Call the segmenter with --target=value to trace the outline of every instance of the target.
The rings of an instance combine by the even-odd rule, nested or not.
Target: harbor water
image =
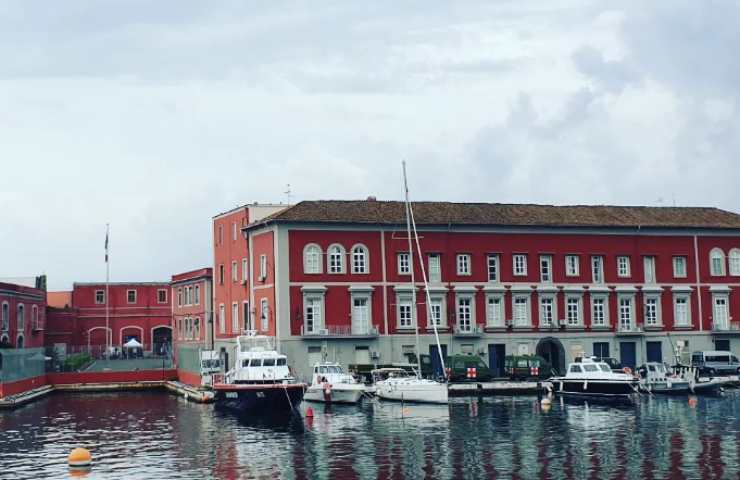
[[[448,406],[407,405],[367,402],[359,406],[332,406],[313,404],[314,418],[239,419],[210,405],[194,404],[162,392],[99,394],[54,394],[14,411],[0,412],[0,478],[66,478],[79,473],[70,471],[65,459],[72,448],[82,446],[92,450],[94,464],[86,478],[286,478],[290,479],[337,478],[553,478],[637,478],[738,478],[740,466],[740,391],[730,391],[721,397],[644,397],[635,404],[621,406],[587,403],[565,403],[556,397],[550,409],[544,411],[536,397],[457,398]]]

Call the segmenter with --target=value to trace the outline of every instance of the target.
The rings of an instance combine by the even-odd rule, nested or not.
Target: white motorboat
[[[551,379],[555,392],[564,395],[591,397],[604,397],[609,398],[628,397],[638,392],[638,381],[631,373],[615,373],[607,363],[598,361],[588,356],[569,364],[566,375],[561,377],[555,377]]]
[[[339,363],[325,362],[315,364],[313,371],[312,381],[304,395],[304,400],[311,401],[331,403],[357,403],[362,397],[365,391],[365,386],[357,381],[353,376],[346,373]]]
[[[657,362],[648,362],[637,370],[640,379],[640,389],[649,393],[662,394],[672,394],[676,395],[687,394],[691,392],[693,388],[693,382],[682,378],[668,369],[665,364]]]

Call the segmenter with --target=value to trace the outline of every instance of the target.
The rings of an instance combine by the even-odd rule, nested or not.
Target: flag
[[[109,235],[108,228],[106,229],[105,246],[105,262],[108,263],[108,251],[109,239]]]

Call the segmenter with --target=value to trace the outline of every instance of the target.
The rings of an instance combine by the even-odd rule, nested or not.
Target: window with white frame
[[[471,275],[471,256],[468,254],[458,254],[456,258],[457,258],[457,275]]]
[[[328,253],[328,273],[333,274],[339,274],[344,273],[344,259],[345,253],[344,249],[341,245],[336,244],[329,246]]]
[[[617,256],[617,272],[618,276],[623,278],[626,277],[630,277],[630,256]]]
[[[581,316],[581,296],[566,296],[566,318],[568,326],[578,326],[582,325]]]
[[[473,329],[473,297],[467,295],[463,296],[461,295],[457,297],[457,323],[459,331],[464,332],[471,332]]]
[[[540,304],[539,319],[541,327],[549,327],[553,326],[555,319],[555,300],[553,296],[540,296]]]
[[[369,272],[368,263],[368,252],[367,248],[363,245],[357,245],[352,248],[352,273],[357,274],[365,274]]]
[[[235,242],[236,242],[238,233],[237,232],[237,224],[238,223],[234,222],[232,224],[232,237]]]
[[[657,326],[661,325],[660,312],[659,297],[653,296],[646,296],[644,300],[644,320],[646,326]]]
[[[397,270],[399,275],[406,275],[411,273],[410,268],[410,257],[409,253],[405,252],[401,252],[397,254]]]
[[[428,261],[428,270],[429,282],[435,282],[433,283],[441,282],[441,261],[440,254],[429,254]]]
[[[487,262],[488,282],[499,282],[499,255],[495,254],[489,254],[487,258]]]
[[[236,283],[239,279],[238,274],[238,265],[236,261],[232,261],[232,262],[231,266],[232,282]]]
[[[177,304],[178,306],[182,306],[183,304],[183,293],[182,288],[178,288],[177,293]]]
[[[96,290],[95,293],[95,304],[105,304],[105,291],[103,290]]]
[[[219,326],[219,331],[222,335],[226,333],[226,310],[224,304],[220,304],[219,307],[219,320],[218,318]]]
[[[727,295],[713,295],[713,328],[717,330],[728,330],[728,320]]]
[[[238,303],[233,301],[232,306],[231,318],[232,322],[232,333],[239,333],[239,318],[240,320]]]
[[[597,284],[603,284],[604,280],[603,257],[601,256],[591,256],[592,283]]]
[[[242,261],[242,274],[241,279],[243,283],[246,283],[248,279],[248,263],[247,258],[243,258]]]
[[[128,290],[127,293],[127,303],[132,304],[136,303],[137,291],[135,290]]]
[[[566,276],[571,276],[571,277],[579,275],[579,257],[576,255],[565,255],[566,271]]]
[[[304,258],[304,273],[309,274],[318,274],[322,273],[321,250],[319,246],[315,244],[310,244],[305,246],[303,258]]]
[[[504,318],[503,297],[500,295],[489,295],[487,298],[487,303],[486,318],[487,326],[492,327],[504,327]]]
[[[622,331],[628,331],[633,330],[633,296],[623,296],[619,298],[619,329]]]
[[[718,248],[713,248],[710,253],[710,272],[712,276],[725,276],[725,267],[724,252]]]
[[[38,329],[39,325],[38,308],[36,304],[32,305],[31,316],[31,325],[33,329]]]
[[[25,330],[25,306],[22,304],[18,304],[17,307],[17,314],[16,321],[17,319],[16,325],[17,331],[21,332]]]
[[[444,310],[444,301],[442,297],[436,296],[431,296],[430,298],[429,313],[428,318],[430,326],[433,324],[439,328],[445,326],[443,314]]]
[[[674,325],[678,327],[688,327],[691,323],[691,318],[689,298],[689,294],[674,294]]]
[[[187,287],[184,287],[184,303],[187,307],[187,305],[191,305],[191,291],[190,286],[185,286]]]
[[[201,304],[200,303],[200,285],[196,284],[194,287],[194,303],[197,305]]]
[[[683,256],[673,256],[673,273],[675,278],[687,278],[687,257]]]
[[[158,303],[166,303],[167,301],[167,290],[165,289],[159,289],[158,292]]]
[[[734,248],[729,251],[729,271],[730,275],[735,276],[740,276],[740,249]]]
[[[524,327],[532,325],[529,315],[529,295],[514,295],[512,300],[513,304],[513,322],[514,326]]]
[[[398,324],[398,328],[412,328],[413,326],[412,299],[411,295],[399,295],[397,298],[397,308]]]
[[[243,301],[242,307],[243,327],[244,330],[248,331],[253,329],[253,326],[251,324],[251,319],[249,303],[248,301]]]
[[[8,302],[3,302],[1,307],[0,320],[1,320],[0,325],[1,329],[6,332],[10,330],[10,310]]]
[[[527,254],[513,254],[513,275],[518,276],[527,276]]]
[[[269,328],[269,307],[267,299],[263,298],[261,301],[261,331],[266,332]]]
[[[263,282],[267,277],[267,256],[263,254],[264,255],[260,255],[260,278]]]
[[[323,317],[322,313],[323,309],[323,296],[313,295],[306,295],[304,298],[304,332],[307,334],[317,333],[319,329],[323,328]]]
[[[608,326],[608,313],[607,296],[599,296],[591,295],[591,321],[592,327],[604,327]]]
[[[548,284],[552,282],[552,255],[541,255],[540,258],[540,279],[541,283],[548,283]]]
[[[196,317],[194,321],[194,336],[196,340],[200,340],[201,327],[200,326],[200,317]]]
[[[656,282],[655,261],[655,256],[643,256],[644,278],[644,283],[649,284],[653,284]]]
[[[370,311],[370,299],[369,295],[360,295],[352,294],[352,321],[351,330],[353,335],[367,335],[370,333],[371,325],[370,320],[371,316]]]

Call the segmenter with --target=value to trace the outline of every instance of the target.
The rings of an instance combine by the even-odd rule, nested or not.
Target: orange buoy
[[[313,418],[314,414],[312,407],[309,406],[306,411],[305,416],[311,418]]]
[[[691,408],[695,408],[698,402],[697,398],[694,396],[689,396],[688,400],[688,404]]]
[[[68,457],[68,463],[70,467],[89,467],[92,462],[92,456],[89,450],[79,447],[72,450]]]

